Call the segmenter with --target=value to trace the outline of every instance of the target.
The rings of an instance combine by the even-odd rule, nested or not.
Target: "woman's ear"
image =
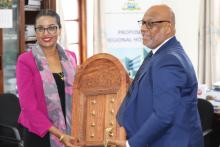
[[[61,37],[62,33],[62,29],[60,27],[58,34],[58,42],[61,43],[62,35]]]
[[[61,36],[62,28],[59,28],[59,30],[58,35]]]

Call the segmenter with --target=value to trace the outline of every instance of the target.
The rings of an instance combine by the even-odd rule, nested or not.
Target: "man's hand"
[[[112,145],[116,145],[120,147],[126,147],[126,140],[113,140],[109,139],[108,142],[108,144]]]

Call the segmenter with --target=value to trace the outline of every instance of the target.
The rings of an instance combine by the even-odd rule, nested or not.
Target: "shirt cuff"
[[[130,147],[129,143],[128,142],[127,140],[126,142],[126,147]]]

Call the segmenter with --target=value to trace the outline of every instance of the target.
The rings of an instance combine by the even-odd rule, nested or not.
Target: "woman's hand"
[[[74,147],[79,146],[78,143],[79,145],[79,141],[78,139],[64,133],[55,127],[53,126],[52,125],[49,129],[49,132],[58,138],[61,143],[65,145],[65,147]]]
[[[65,134],[61,136],[62,138],[61,137],[60,142],[62,142],[65,146],[66,147],[80,147],[85,145],[85,143],[81,141],[80,142],[78,138],[75,138],[66,134]]]
[[[74,145],[77,140],[73,137],[66,134],[63,134],[60,138],[60,142],[62,142],[65,146],[66,147],[74,147]]]

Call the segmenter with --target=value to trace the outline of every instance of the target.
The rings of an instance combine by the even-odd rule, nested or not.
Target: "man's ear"
[[[166,28],[167,28],[166,31],[167,34],[170,34],[172,30],[172,26],[171,23],[167,23]]]

